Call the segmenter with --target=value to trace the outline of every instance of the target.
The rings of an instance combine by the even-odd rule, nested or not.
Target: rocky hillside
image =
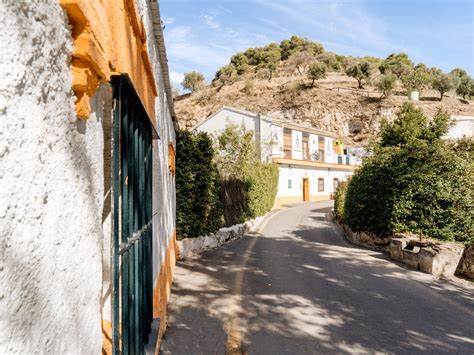
[[[358,89],[357,80],[344,74],[343,70],[338,72],[330,70],[326,78],[317,81],[315,86],[311,87],[311,82],[303,71],[302,75],[292,67],[290,61],[281,61],[272,78],[262,78],[256,70],[240,75],[230,82],[218,85],[208,85],[193,93],[175,97],[175,106],[180,128],[191,128],[223,106],[228,106],[264,114],[274,118],[283,119],[336,133],[349,145],[358,146],[366,144],[369,138],[375,134],[379,128],[381,117],[393,118],[399,108],[407,99],[406,91],[398,80],[392,95],[381,99],[382,93],[370,84],[365,84],[363,89]],[[448,92],[440,103],[438,92],[430,89],[424,89],[421,94],[420,101],[414,103],[423,109],[428,116],[432,117],[439,106],[453,115],[465,115],[474,116],[474,101],[461,99],[452,91]]]

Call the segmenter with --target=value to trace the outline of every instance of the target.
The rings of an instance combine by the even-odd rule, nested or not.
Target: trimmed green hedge
[[[278,167],[274,164],[258,163],[253,163],[250,175],[243,179],[238,179],[232,178],[223,180],[222,183],[221,201],[224,207],[225,225],[229,226],[247,221],[247,220],[262,216],[272,209],[277,192],[278,180]]]
[[[241,219],[242,220],[252,219],[265,214],[272,209],[275,199],[277,193],[279,172],[276,164],[267,164],[256,161],[249,173],[249,175],[246,179],[246,205],[247,207]]]
[[[176,212],[177,234],[178,239],[190,237],[196,237],[217,231],[223,225],[223,209],[220,200],[220,177],[216,166],[213,161],[215,153],[211,138],[205,133],[196,134],[186,131],[177,131],[176,167]]]
[[[352,176],[346,192],[345,201],[341,208],[341,200],[337,202],[336,211],[353,230],[373,232],[383,237],[398,232],[410,232],[442,240],[457,241],[468,244],[474,242],[473,211],[473,195],[472,162],[462,158],[462,154],[453,150],[440,139],[447,130],[449,119],[445,113],[439,112],[432,122],[428,122],[422,111],[410,105],[405,105],[397,118],[391,125],[386,124],[381,133],[382,140],[374,149],[374,155],[364,161],[363,166]]]
[[[278,179],[278,167],[274,164],[265,164],[258,161],[249,162],[245,159],[247,165],[245,169],[241,169],[244,173],[238,178],[230,177],[225,179],[221,178],[215,162],[217,153],[213,146],[212,139],[205,133],[193,133],[186,131],[177,131],[176,171],[176,212],[177,234],[178,239],[197,237],[203,235],[215,232],[224,225],[228,226],[261,216],[272,209],[277,191]]]
[[[334,210],[336,215],[338,219],[342,220],[344,215],[344,207],[346,196],[347,190],[347,186],[348,182],[344,181],[343,181],[339,183],[339,184],[335,194]]]

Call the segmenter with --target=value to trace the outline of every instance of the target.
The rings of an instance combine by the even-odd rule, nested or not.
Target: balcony
[[[295,159],[283,157],[274,157],[273,162],[277,164],[282,164],[295,165],[320,168],[327,168],[336,170],[351,171],[355,171],[357,168],[355,157],[343,155],[335,155],[334,162],[324,162],[320,160],[311,160],[313,159],[305,160]]]

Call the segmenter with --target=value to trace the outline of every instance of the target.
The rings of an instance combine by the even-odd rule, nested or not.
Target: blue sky
[[[449,71],[456,67],[464,68],[473,76],[474,69],[474,0],[345,0],[160,0],[161,15],[166,27],[164,31],[172,82],[179,88],[183,73],[194,70],[204,73],[207,80],[211,80],[217,69],[228,62],[232,54],[250,47],[262,46],[273,41],[278,43],[294,34],[322,43],[326,49],[340,54],[358,56],[368,55],[385,57],[392,52],[407,52],[414,62],[420,62]]]

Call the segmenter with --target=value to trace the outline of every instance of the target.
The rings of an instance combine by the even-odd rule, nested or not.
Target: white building
[[[344,181],[353,173],[358,162],[358,157],[335,153],[336,134],[278,120],[262,115],[224,106],[193,129],[217,135],[229,124],[242,125],[249,129],[254,131],[256,141],[260,145],[262,161],[275,162],[279,167],[279,181],[275,207],[279,207],[285,204],[298,202],[328,200],[332,197],[339,182]]]
[[[1,32],[0,87],[0,354],[58,354],[143,353],[144,346],[151,346],[153,353],[166,326],[166,310],[175,259],[175,182],[174,171],[175,119],[159,8],[156,0],[52,0],[48,1],[0,1]]]
[[[448,133],[443,137],[446,139],[460,139],[465,137],[470,138],[474,137],[474,117],[470,116],[452,116],[453,124],[449,129]]]

